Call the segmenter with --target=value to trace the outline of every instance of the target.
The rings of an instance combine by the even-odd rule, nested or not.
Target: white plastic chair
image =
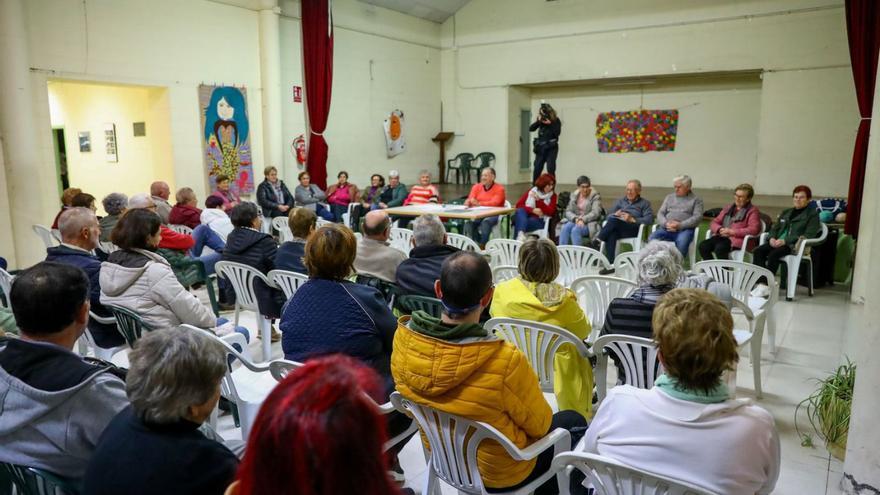
[[[553,384],[554,376],[554,356],[563,344],[572,344],[582,358],[589,358],[591,354],[582,340],[568,330],[553,325],[524,320],[509,318],[492,318],[484,324],[486,331],[500,336],[512,344],[522,352],[537,375],[542,391],[550,393],[554,392]]]
[[[8,308],[11,308],[10,296],[11,292],[11,288],[14,276],[10,274],[4,269],[0,268],[0,291],[4,297],[5,304],[3,300],[0,300],[0,306]]]
[[[271,280],[273,284],[284,292],[286,298],[289,300],[300,286],[309,280],[308,275],[284,270],[273,270],[268,273],[267,277]]]
[[[786,301],[792,301],[796,294],[797,278],[802,262],[808,263],[809,296],[813,296],[814,289],[811,253],[807,251],[807,248],[823,243],[826,239],[829,231],[827,225],[820,223],[821,230],[819,237],[811,239],[806,239],[801,243],[797,253],[785,256],[783,260],[786,264],[787,268],[786,291]],[[761,240],[760,244],[764,244],[768,241],[769,234],[765,233],[761,235]]]
[[[221,338],[209,331],[184,324],[180,326],[191,330],[201,332],[223,345],[226,350],[227,356],[232,356],[242,364],[234,370],[229,366],[224,377],[221,381],[221,395],[236,404],[241,428],[242,440],[247,441],[251,429],[263,402],[278,383],[269,372],[269,364],[262,364],[254,363],[251,359],[248,345],[244,336],[237,333],[229,334]],[[242,350],[237,350],[233,344],[239,345]]]
[[[636,237],[619,238],[615,244],[615,254],[620,253],[621,247],[624,244],[630,245],[633,252],[639,252],[644,241],[645,224],[639,224],[638,232]],[[600,251],[604,254],[606,253],[605,248],[605,243],[603,240],[600,244]],[[607,222],[606,220],[602,224],[603,227]]]
[[[618,253],[613,264],[615,271],[614,273],[615,277],[626,279],[636,283],[638,279],[638,262],[639,252],[633,251],[632,252]]]
[[[491,239],[487,242],[485,251],[490,257],[490,266],[495,267],[503,265],[516,266],[518,263],[518,253],[520,248],[523,243],[520,241],[508,239]]]
[[[627,279],[597,275],[589,275],[580,277],[573,281],[570,287],[575,294],[581,307],[591,323],[591,332],[587,340],[589,342],[595,341],[604,326],[607,310],[612,300],[618,298],[627,297],[637,288],[637,284]]]
[[[418,404],[395,392],[391,396],[391,403],[400,411],[413,417],[424,435],[430,448],[427,474],[422,494],[433,495],[440,492],[439,481],[443,481],[461,493],[487,495],[478,467],[477,454],[478,445],[485,440],[493,440],[502,446],[513,459],[521,461],[535,459],[539,454],[552,447],[555,456],[571,448],[571,440],[569,432],[559,427],[522,450],[488,423],[473,421],[437,410],[431,407]],[[564,476],[552,470],[548,471],[519,490],[502,492],[506,494],[528,494],[555,475],[560,485],[560,493],[568,494],[567,484],[563,486]]]
[[[326,225],[332,224],[333,222],[324,219],[319,216],[316,220],[316,229],[318,229]]]
[[[390,231],[389,241],[392,247],[399,250],[408,256],[410,251],[412,248],[412,242],[413,230],[395,227],[392,227]]]
[[[732,249],[730,252],[730,259],[736,261],[744,262],[746,254],[751,254],[748,250],[749,243],[753,241],[759,241],[762,235],[766,230],[766,224],[762,219],[760,222],[761,227],[759,233],[756,235],[746,235],[743,239],[742,248],[737,250]],[[706,230],[705,236],[705,240],[712,238],[711,225],[710,228]]]
[[[751,264],[728,260],[699,261],[693,268],[696,273],[705,273],[715,281],[726,285],[730,288],[732,297],[747,305],[753,313],[755,325],[766,326],[771,353],[776,353],[776,323],[773,310],[778,299],[778,289],[775,277],[769,270]],[[751,292],[757,284],[761,276],[766,278],[770,294],[768,298],[751,296]]]
[[[507,265],[501,265],[493,268],[492,267],[493,281],[496,284],[509,280],[518,276],[519,274],[517,266]]]
[[[262,280],[268,287],[275,287],[273,283],[261,272],[250,266],[240,263],[225,261],[218,261],[215,266],[215,270],[218,275],[226,278],[233,287],[236,297],[234,324],[238,326],[240,309],[253,310],[256,314],[256,319],[262,340],[262,349],[264,361],[269,361],[271,357],[271,326],[269,320],[260,314],[255,290],[255,280]]]
[[[598,274],[600,270],[612,268],[610,264],[605,257],[600,252],[588,247],[571,245],[557,246],[560,262],[560,273],[559,278],[561,284],[567,287],[577,278],[588,275]]]
[[[687,258],[689,261],[689,266],[692,267],[696,264],[696,245],[699,238],[700,231],[700,227],[698,225],[694,230],[694,234],[688,248]],[[651,234],[654,234],[657,230],[659,226],[658,224],[654,224],[651,230]]]
[[[42,225],[34,224],[32,227],[33,230],[38,236],[44,244],[47,249],[60,245],[60,238],[56,235],[48,228]]]
[[[470,238],[464,235],[452,233],[446,233],[446,244],[457,248],[461,250],[467,250],[479,253],[483,252],[482,251],[477,243]]]
[[[271,227],[278,231],[279,235],[279,239],[281,243],[286,242],[292,240],[293,236],[288,223],[288,218],[284,216],[279,216],[272,219],[271,223]]]
[[[592,347],[592,351],[597,357],[597,364],[594,369],[597,394],[599,404],[605,398],[607,391],[607,373],[609,354],[613,353],[618,359],[625,373],[625,377],[618,377],[618,381],[623,380],[625,384],[644,389],[651,389],[657,377],[663,373],[663,369],[657,358],[657,350],[654,343],[651,339],[618,334],[611,334],[598,337]]]
[[[193,229],[185,225],[179,224],[168,224],[168,228],[173,231],[180,234],[192,235]]]
[[[713,495],[712,493],[694,485],[668,477],[639,470],[628,466],[610,458],[584,452],[567,452],[554,457],[551,471],[562,473],[569,473],[569,466],[585,474],[586,480],[595,490],[595,495]]]
[[[754,316],[751,310],[747,305],[736,298],[732,298],[733,307],[732,311],[740,311],[747,321],[748,325],[746,329],[739,329],[734,326],[733,333],[739,348],[744,349],[748,343],[750,362],[752,366],[754,383],[754,388],[757,400],[763,397],[762,390],[761,367],[761,355],[763,331],[763,325],[756,325]],[[733,386],[737,382],[733,378]],[[731,389],[731,396],[735,392]]]
[[[509,219],[512,217],[508,214],[506,215],[501,215],[497,217],[499,221],[493,228],[491,233],[490,238],[502,238],[501,230],[503,221],[507,218],[511,222],[513,221]],[[511,203],[506,199],[504,203],[504,208],[512,208]],[[510,232],[509,224],[508,227],[508,236]]]
[[[541,238],[550,239],[549,232],[549,226],[551,218],[548,216],[543,216],[544,224],[540,229],[532,231],[524,232],[525,235],[536,235]]]
[[[83,337],[88,347],[92,349],[94,356],[105,361],[111,361],[114,355],[129,348],[126,344],[107,349],[99,347],[95,342],[93,337],[87,326],[83,335]],[[107,325],[111,324],[116,325],[116,320],[114,316],[103,317],[99,316],[90,310],[89,313],[89,318],[101,324]]]
[[[353,230],[357,230],[357,226],[352,226],[350,222],[353,211],[357,205],[361,204],[358,202],[349,203],[347,208],[347,212],[342,214],[341,222],[344,226],[348,227]]]

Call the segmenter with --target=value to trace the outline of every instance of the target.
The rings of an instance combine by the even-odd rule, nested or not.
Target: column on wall
[[[286,176],[283,164],[282,114],[280,41],[280,17],[281,9],[277,4],[277,0],[262,0],[259,13],[260,47],[260,64],[262,95],[263,146],[264,150],[265,164],[254,166],[255,181],[260,181],[263,166],[273,165],[278,168],[280,177],[290,182],[291,178]]]

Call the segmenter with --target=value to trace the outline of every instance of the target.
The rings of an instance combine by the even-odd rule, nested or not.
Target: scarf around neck
[[[529,193],[534,193],[535,197],[530,194],[528,196],[525,203],[527,207],[532,208],[537,207],[537,200],[542,200],[545,204],[549,204],[551,199],[554,192],[551,190],[550,192],[546,193],[539,191],[537,187],[532,187]]]
[[[713,388],[708,391],[689,389],[683,386],[675,379],[664,373],[655,380],[654,386],[671,397],[682,400],[704,404],[720,403],[726,401],[729,396],[729,390],[725,383],[719,381]]]
[[[745,218],[749,211],[752,206],[750,202],[744,206],[737,211],[736,208],[736,203],[732,204],[724,218],[723,217],[722,226],[725,228],[729,228],[730,225],[735,223],[742,222]]]

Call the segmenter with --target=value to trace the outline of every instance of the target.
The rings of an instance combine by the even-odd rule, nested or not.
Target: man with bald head
[[[60,246],[48,248],[46,261],[56,262],[78,267],[86,273],[90,283],[89,297],[91,302],[91,310],[98,316],[109,317],[113,315],[101,305],[99,277],[101,262],[93,253],[94,249],[98,246],[101,230],[95,214],[91,209],[82,207],[73,207],[64,211],[59,218],[59,226],[62,242]],[[114,324],[104,325],[90,319],[88,326],[96,344],[103,348],[110,348],[125,344],[124,340]]]
[[[388,214],[382,210],[374,210],[367,213],[364,219],[363,229],[364,237],[358,244],[354,267],[359,275],[375,277],[388,282],[394,282],[397,269],[401,262],[406,259],[406,254],[390,246],[389,240],[391,224]]]
[[[156,206],[156,212],[162,220],[162,224],[168,224],[169,220],[169,217],[172,207],[168,201],[170,194],[170,189],[168,183],[161,181],[154,181],[150,187],[150,195]]]

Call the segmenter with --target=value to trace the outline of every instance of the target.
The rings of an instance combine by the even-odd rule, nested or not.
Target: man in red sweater
[[[471,190],[465,202],[465,206],[472,207],[482,206],[491,207],[500,207],[504,205],[506,198],[506,194],[505,189],[502,185],[495,182],[496,173],[493,167],[487,167],[482,170],[480,183],[474,185]],[[471,238],[483,247],[488,242],[492,229],[499,223],[500,217],[490,217],[486,218],[474,220],[471,225],[470,234]]]

